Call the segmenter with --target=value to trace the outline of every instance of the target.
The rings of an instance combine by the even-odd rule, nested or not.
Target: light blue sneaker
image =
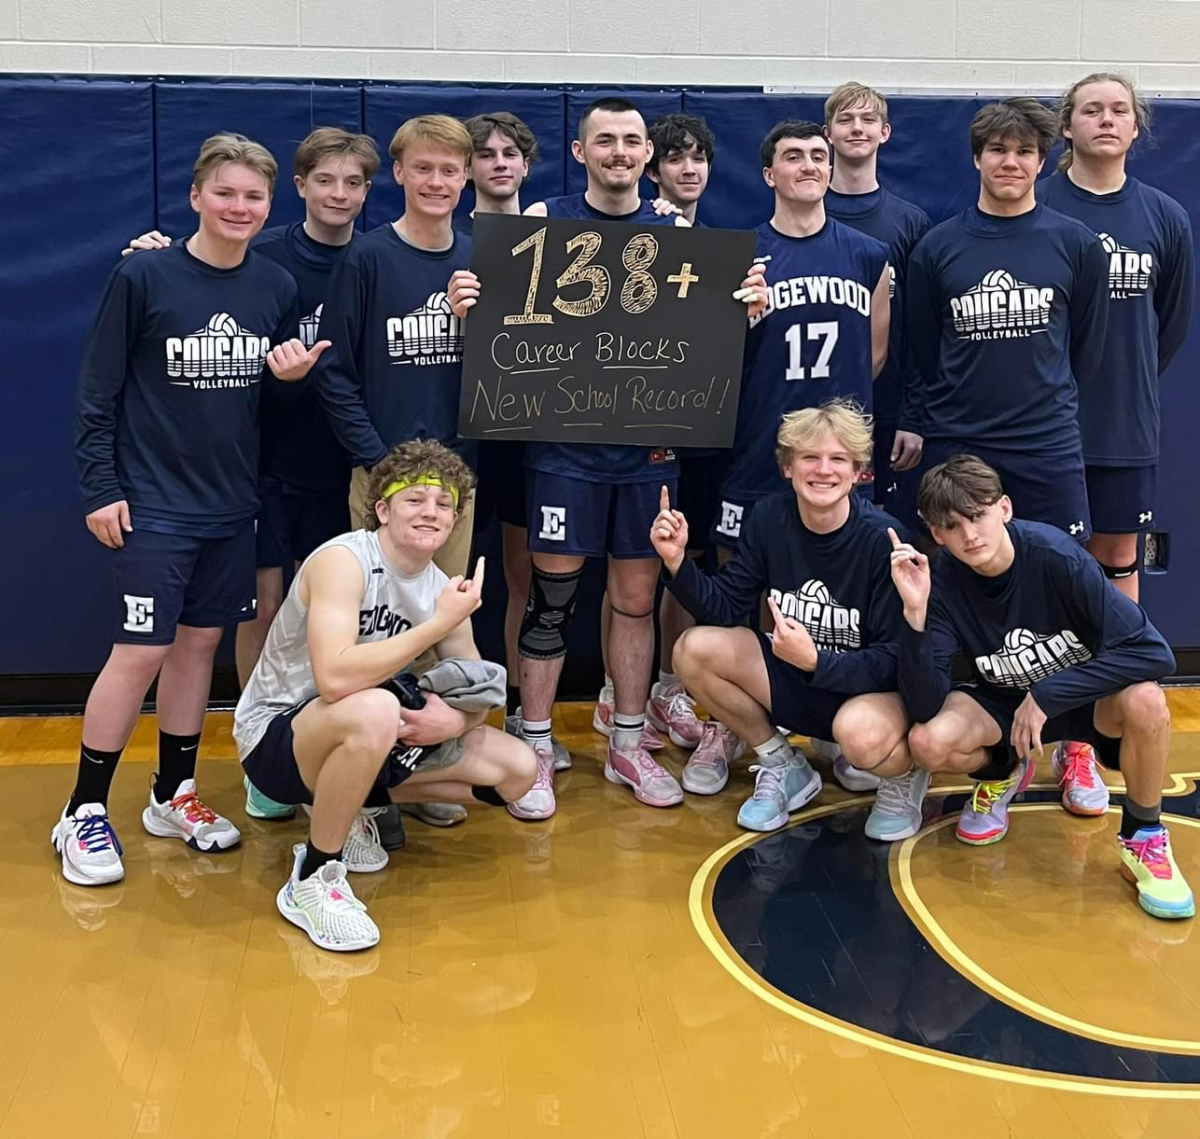
[[[875,800],[865,825],[866,837],[883,842],[893,842],[908,838],[916,834],[922,826],[922,805],[930,780],[930,772],[914,768],[903,776],[881,779]]]
[[[752,765],[749,770],[757,775],[754,794],[742,804],[737,817],[739,825],[750,830],[766,832],[778,829],[786,825],[790,812],[800,809],[822,791],[822,782],[820,777],[803,756],[796,756],[792,760],[779,765]]]
[[[244,776],[244,786],[246,794],[245,810],[247,815],[253,818],[265,820],[281,820],[293,818],[296,811],[295,806],[277,802],[264,794],[255,787],[248,777]]]

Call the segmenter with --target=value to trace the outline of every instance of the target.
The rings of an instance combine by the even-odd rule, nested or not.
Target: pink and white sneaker
[[[695,702],[679,684],[667,686],[657,681],[653,686],[646,707],[647,721],[661,733],[665,733],[676,746],[688,749],[696,748],[700,743],[704,727],[703,723],[696,715],[694,708]]]
[[[613,694],[611,688],[605,688],[598,697],[593,716],[593,728],[610,740],[614,732],[615,706]],[[660,750],[666,745],[653,725],[647,719],[643,731],[641,746],[648,751]]]
[[[124,877],[121,845],[110,823],[105,805],[97,803],[81,804],[72,815],[68,815],[65,806],[59,821],[51,832],[50,838],[55,850],[61,854],[63,876],[69,882],[83,886],[98,886],[117,882]]]
[[[1109,806],[1109,792],[1100,775],[1095,759],[1094,749],[1089,744],[1071,741],[1062,741],[1052,754],[1052,772],[1062,787],[1062,806],[1070,813],[1081,816],[1092,817],[1103,815]]]
[[[737,735],[724,725],[714,720],[702,722],[702,733],[700,741],[683,769],[681,780],[684,789],[694,794],[711,795],[718,793],[726,786],[729,776],[729,764],[741,755],[744,748],[743,743]]]
[[[194,849],[203,852],[217,852],[229,849],[240,842],[240,832],[232,823],[212,810],[199,799],[194,778],[180,783],[173,798],[162,804],[156,801],[153,791],[153,780],[149,804],[142,814],[143,827],[151,834],[159,837],[178,838]]]
[[[667,807],[679,804],[683,799],[682,789],[672,774],[654,760],[643,745],[630,752],[620,751],[610,741],[604,772],[605,779],[613,783],[624,784],[632,788],[635,796],[639,801],[654,807]]]
[[[553,787],[555,760],[553,749],[540,741],[536,744],[523,736],[519,737],[534,750],[537,762],[537,772],[533,785],[522,797],[507,805],[508,812],[518,819],[535,821],[550,818],[556,811],[556,801]]]

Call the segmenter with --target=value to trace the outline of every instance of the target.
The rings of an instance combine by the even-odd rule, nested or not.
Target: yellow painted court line
[[[1200,1054],[1200,1041],[1147,1036],[1110,1029],[1060,1013],[1014,990],[975,962],[951,939],[921,899],[910,867],[917,842],[958,821],[955,815],[942,820],[901,843],[897,861],[900,895],[919,925],[938,949],[941,955],[961,973],[1005,1003],[1038,1019],[1079,1035],[1116,1045],[1127,1045],[1144,1049],[1192,1055]],[[1029,804],[1010,807],[1013,812],[1060,811],[1060,804]],[[1166,815],[1173,825],[1177,823],[1200,829],[1200,822],[1172,815]],[[1121,814],[1116,808],[1110,808],[1109,813]]]
[[[740,958],[719,929],[711,906],[712,886],[720,869],[740,850],[766,836],[750,832],[730,841],[707,858],[694,875],[689,892],[689,911],[695,931],[720,965],[739,983],[771,1007],[812,1027],[897,1057],[914,1060],[946,1070],[975,1075],[1017,1085],[1121,1098],[1200,1101],[1200,1085],[1167,1085],[1111,1081],[1056,1075],[982,1061],[971,1061],[886,1037],[817,1011],[769,985]],[[789,828],[871,800],[864,796],[839,803],[794,815]],[[936,793],[954,792],[957,788],[937,787]]]

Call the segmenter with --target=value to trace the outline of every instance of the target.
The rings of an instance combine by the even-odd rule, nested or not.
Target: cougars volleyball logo
[[[782,614],[803,624],[817,647],[837,651],[851,651],[861,648],[860,614],[857,609],[841,605],[832,595],[824,583],[815,579],[809,579],[797,590],[785,593],[773,588],[769,592]]]
[[[1055,290],[1051,287],[1038,287],[1016,279],[1007,270],[999,269],[986,273],[978,285],[950,301],[953,325],[960,338],[975,340],[1023,338],[1048,329]]]
[[[993,684],[1027,690],[1035,684],[1070,666],[1084,663],[1092,658],[1092,654],[1073,632],[1065,630],[1049,635],[1039,635],[1028,629],[1018,628],[1009,631],[1005,636],[1002,651],[979,656],[975,660],[976,667],[983,678]]]
[[[387,322],[388,353],[394,364],[411,364],[426,365],[462,362],[463,338],[461,322],[452,312],[447,295],[443,292],[435,292],[417,309],[402,317],[390,317]]]
[[[213,315],[205,326],[188,335],[166,338],[165,347],[168,380],[175,386],[190,386],[200,389],[246,387],[259,381],[265,359],[270,348],[270,339],[241,328],[230,314],[222,312]]]
[[[1109,260],[1109,283],[1111,299],[1127,299],[1141,296],[1151,288],[1154,266],[1153,254],[1141,253],[1122,245],[1108,233],[1100,233],[1099,238]]]

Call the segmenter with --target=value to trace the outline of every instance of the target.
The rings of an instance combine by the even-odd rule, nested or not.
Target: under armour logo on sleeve
[[[1073,523],[1069,526],[1069,533],[1073,536],[1081,535],[1085,529],[1084,523],[1081,521]]]
[[[1139,513],[1139,523],[1143,524],[1148,523],[1153,521],[1153,511],[1147,511]]]

